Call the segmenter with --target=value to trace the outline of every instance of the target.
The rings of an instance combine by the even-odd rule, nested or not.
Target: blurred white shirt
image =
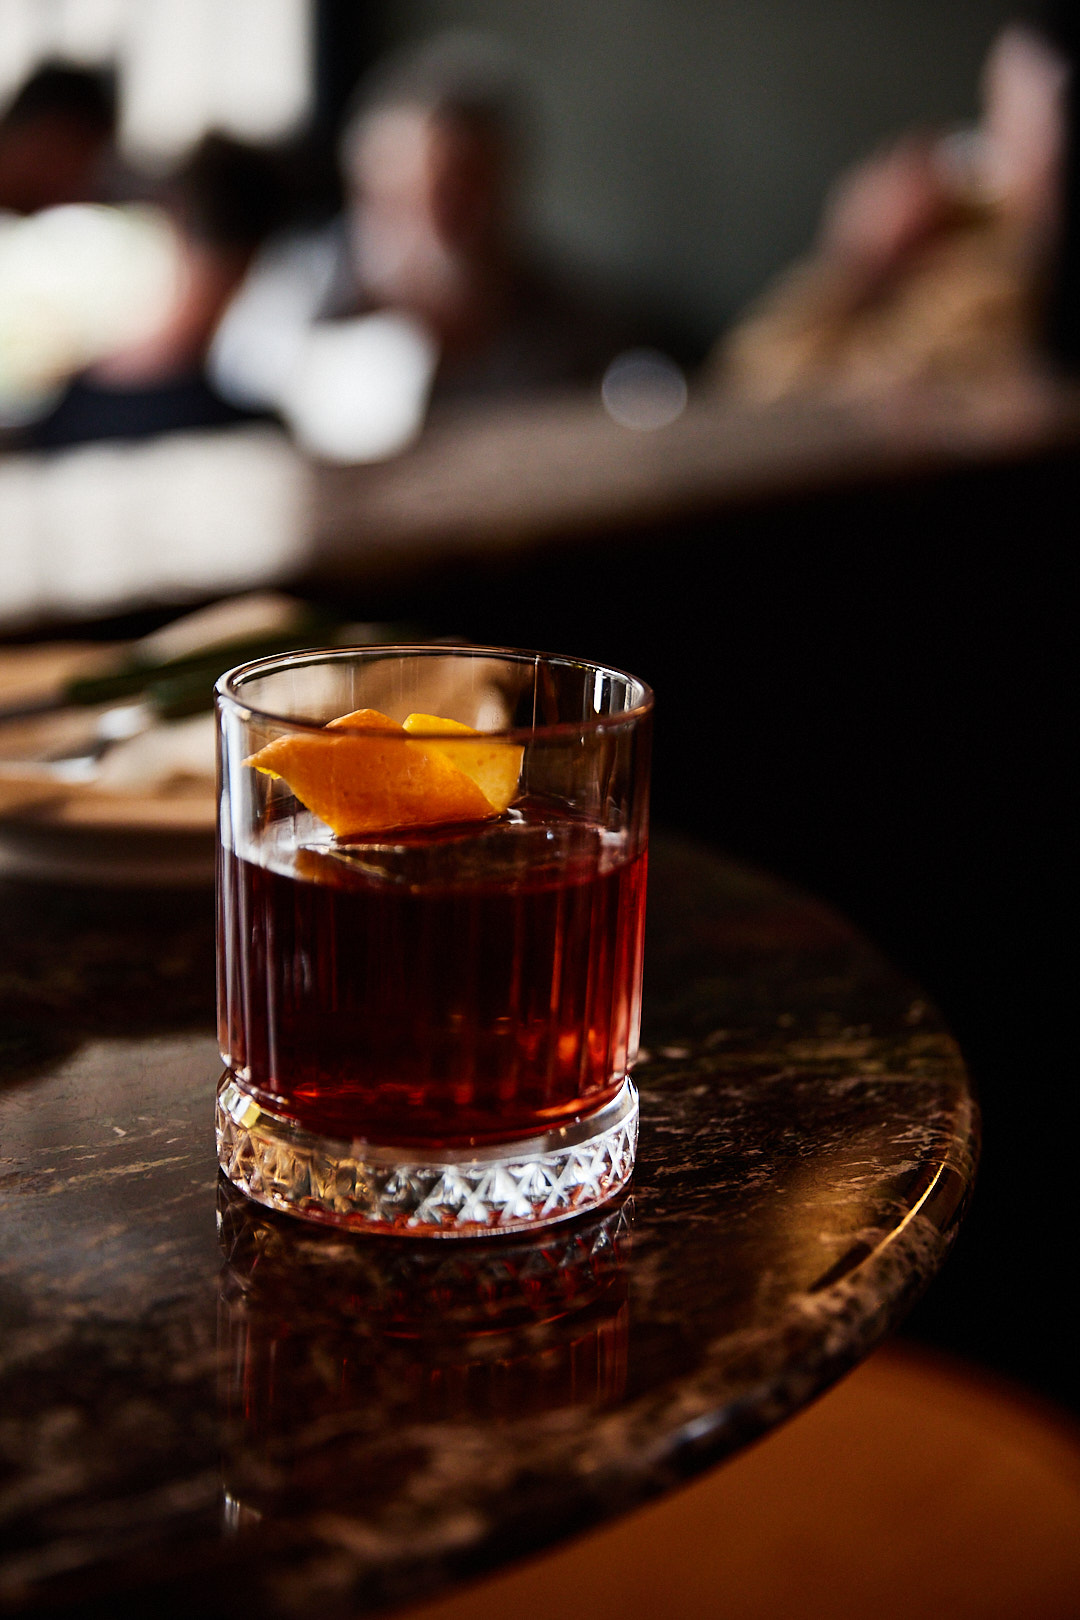
[[[337,313],[349,307],[352,269],[342,228],[332,225],[318,232],[299,234],[269,244],[260,254],[218,326],[207,362],[214,386],[228,401],[245,408],[271,409],[280,415],[301,448],[322,459],[362,463],[389,457],[407,446],[422,428],[439,354],[431,333],[413,316],[389,310],[346,318]]]

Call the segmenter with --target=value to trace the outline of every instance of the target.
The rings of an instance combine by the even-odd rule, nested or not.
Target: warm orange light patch
[[[320,731],[282,737],[271,742],[245,762],[266,774],[283,779],[298,799],[343,838],[392,829],[489,819],[506,808],[516,790],[522,750],[497,740],[439,745],[408,739],[408,729],[481,736],[458,723],[427,716],[410,716],[403,727],[377,710],[364,709],[336,718]]]

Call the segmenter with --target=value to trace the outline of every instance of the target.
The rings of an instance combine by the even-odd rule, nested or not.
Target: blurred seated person
[[[154,200],[171,224],[175,264],[172,292],[151,327],[105,355],[70,381],[53,408],[23,435],[26,448],[50,449],[106,439],[144,439],[164,433],[229,425],[257,414],[225,400],[206,374],[206,352],[223,312],[243,279],[258,248],[280,219],[284,193],[272,155],[216,133],[206,136],[160,189]]]
[[[914,133],[843,177],[828,200],[814,252],[780,278],[719,343],[711,370],[723,392],[760,405],[806,394],[858,400],[888,395],[904,385],[981,382],[1023,371],[1037,350],[1063,186],[1066,62],[1044,34],[1018,23],[1000,33],[983,67],[983,118],[974,130],[950,134]]]
[[[115,88],[109,75],[56,62],[41,67],[25,82],[0,117],[0,211],[27,216],[55,206],[99,200],[108,189],[108,174],[113,155],[116,124]]]
[[[270,243],[223,321],[210,355],[213,374],[222,391],[238,403],[275,408],[306,449],[331,459],[364,461],[399,450],[418,432],[431,406],[509,396],[544,387],[598,381],[611,358],[630,343],[649,340],[629,317],[531,262],[520,239],[516,214],[523,156],[517,83],[497,49],[473,38],[441,37],[387,64],[364,89],[341,135],[339,151],[346,199],[343,214],[321,230]]]

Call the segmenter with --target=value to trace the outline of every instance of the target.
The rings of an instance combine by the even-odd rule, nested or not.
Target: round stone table
[[[0,1202],[4,1242],[0,1246],[0,1612],[337,1618],[408,1602],[550,1544],[675,1487],[783,1420],[852,1366],[889,1332],[943,1262],[971,1184],[977,1115],[962,1062],[931,1007],[844,924],[810,899],[699,848],[657,837],[650,886],[640,1159],[629,1197],[602,1215],[525,1240],[439,1244],[341,1237],[265,1213],[218,1183],[213,1147],[212,912],[207,891],[129,893],[0,884]]]

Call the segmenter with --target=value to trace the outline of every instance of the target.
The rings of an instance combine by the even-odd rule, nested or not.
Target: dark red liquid
[[[221,1036],[229,1067],[262,1102],[313,1130],[338,1138],[449,1147],[510,1139],[538,1132],[610,1099],[637,1053],[646,857],[627,858],[601,829],[534,806],[482,829],[430,831],[345,850],[268,843],[260,863],[225,852],[221,888]]]

